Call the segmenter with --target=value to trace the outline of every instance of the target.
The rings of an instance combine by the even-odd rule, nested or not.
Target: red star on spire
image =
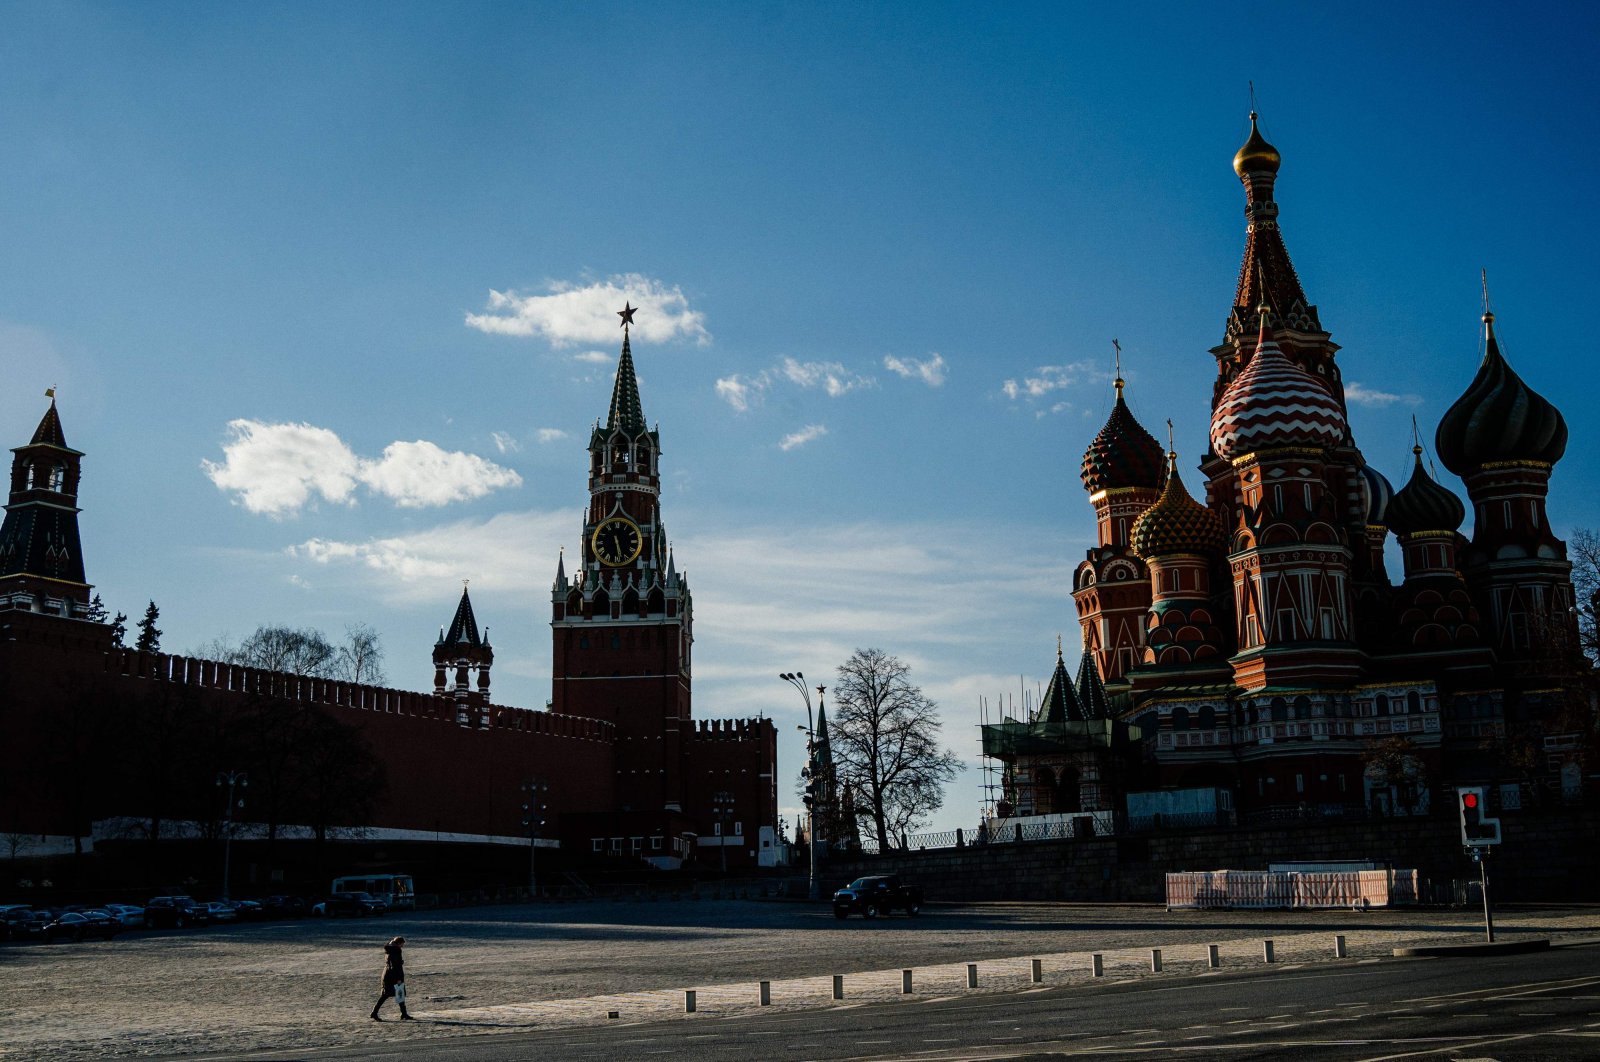
[[[625,302],[625,307],[623,311],[617,311],[618,316],[622,318],[621,324],[625,327],[632,323],[633,316],[637,311],[638,308],[631,307],[630,303]]]

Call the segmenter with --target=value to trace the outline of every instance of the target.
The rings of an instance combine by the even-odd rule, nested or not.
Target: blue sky
[[[1599,525],[1590,317],[1597,281],[1595,9],[1587,5],[1198,5],[96,4],[0,4],[0,430],[24,443],[55,384],[69,441],[85,452],[83,536],[89,575],[110,607],[135,615],[154,597],[173,651],[277,621],[329,630],[368,621],[382,633],[393,685],[426,687],[431,644],[467,577],[497,650],[495,689],[502,702],[539,707],[549,694],[548,590],[559,546],[577,546],[587,425],[607,407],[621,296],[643,305],[634,345],[645,411],[663,433],[666,526],[697,596],[696,715],[766,714],[784,724],[783,774],[798,772],[800,703],[778,671],[824,676],[857,645],[899,653],[944,709],[946,739],[975,763],[978,700],[1035,688],[1049,675],[1057,632],[1077,642],[1068,576],[1094,534],[1078,462],[1109,408],[1111,337],[1121,339],[1130,403],[1152,432],[1171,416],[1186,470],[1203,449],[1211,381],[1243,243],[1242,190],[1229,165],[1245,134],[1253,78],[1266,135],[1282,151],[1281,221],[1302,282],[1341,351],[1357,444],[1394,481],[1405,479],[1413,413],[1426,435],[1471,378],[1479,355],[1479,268],[1488,268],[1500,337],[1513,366],[1565,411],[1574,439],[1551,484],[1557,529]],[[980,795],[972,772],[952,787],[939,827],[974,823]]]

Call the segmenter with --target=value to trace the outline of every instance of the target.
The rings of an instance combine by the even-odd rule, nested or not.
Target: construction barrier
[[[1376,907],[1417,903],[1419,882],[1416,869],[1330,872],[1288,872],[1223,870],[1207,872],[1175,872],[1166,874],[1166,905],[1168,910],[1220,908],[1249,909]]]

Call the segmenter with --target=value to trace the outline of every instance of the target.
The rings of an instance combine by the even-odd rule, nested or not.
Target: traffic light
[[[1501,827],[1499,819],[1487,817],[1486,787],[1462,787],[1457,790],[1458,809],[1463,844],[1470,847],[1482,847],[1501,843]]]
[[[814,807],[816,799],[815,792],[815,785],[814,781],[808,780],[805,787],[803,797],[803,801],[806,807],[810,809]]]

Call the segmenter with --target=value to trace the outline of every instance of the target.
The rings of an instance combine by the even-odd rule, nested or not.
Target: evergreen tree
[[[160,639],[162,631],[155,626],[155,622],[159,615],[159,611],[155,603],[151,599],[144,616],[137,624],[139,632],[135,647],[137,651],[154,653],[160,651]]]
[[[85,619],[91,622],[102,623],[108,622],[109,614],[102,602],[100,595],[95,594],[85,614]]]
[[[127,615],[119,611],[111,622],[112,646],[120,649],[125,648],[125,638],[127,631]]]

